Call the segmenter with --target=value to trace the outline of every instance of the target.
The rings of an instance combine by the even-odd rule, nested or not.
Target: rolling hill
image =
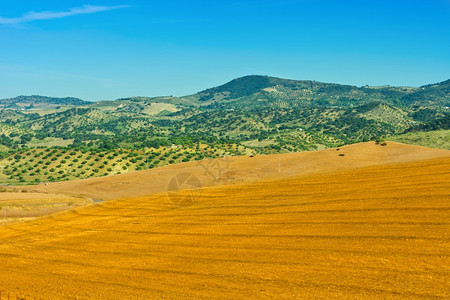
[[[318,151],[273,155],[239,156],[220,158],[209,158],[205,160],[180,163],[153,169],[111,176],[37,185],[21,188],[33,191],[108,200],[124,197],[135,197],[166,192],[169,180],[182,172],[191,174],[199,179],[203,187],[227,184],[233,184],[294,176],[306,175],[318,173],[329,173],[352,169],[356,169],[370,166],[391,164],[446,157],[449,155],[450,151],[408,145],[389,141],[385,147],[372,142],[358,144]]]
[[[196,200],[192,206],[178,207],[171,202],[171,193],[159,193],[170,184],[170,177],[182,178],[181,174],[194,172],[192,163],[160,168],[155,175],[149,171],[103,178],[104,182],[92,179],[75,182],[49,184],[44,188],[61,194],[71,190],[92,195],[111,195],[111,200],[30,221],[6,225],[0,228],[0,287],[3,297],[8,294],[30,298],[125,299],[148,298],[244,298],[259,299],[264,298],[417,299],[448,298],[449,224],[449,207],[448,203],[450,151],[430,149],[388,142],[386,146],[367,143],[314,152],[240,158],[219,176],[223,181],[203,187],[200,194],[196,185],[175,192],[177,197],[194,196]],[[199,170],[194,175],[204,174],[205,168],[196,165]]]
[[[14,98],[2,99],[0,101],[0,108],[5,109],[30,110],[45,110],[53,108],[58,108],[72,106],[77,106],[89,104],[91,102],[81,100],[81,99],[71,97],[59,98],[42,96],[36,95],[31,96],[19,96]]]
[[[406,87],[394,87],[390,86],[376,87],[365,86],[361,87],[328,83],[313,81],[284,79],[266,76],[251,75],[235,79],[223,85],[200,92],[193,96],[201,102],[217,102],[235,106],[249,105],[254,106],[261,106],[278,101],[285,101],[292,106],[314,105],[325,106],[333,105],[342,107],[349,106],[357,106],[371,102],[385,102],[389,104],[411,106],[415,105],[424,106],[443,106],[450,103],[449,80],[416,88]]]
[[[283,79],[265,76],[246,76],[186,97],[132,97],[110,101],[88,102],[73,98],[54,98],[34,96],[0,100],[0,165],[11,169],[14,156],[34,147],[61,146],[67,151],[119,151],[124,149],[132,151],[145,151],[151,148],[165,147],[198,148],[201,144],[217,149],[237,146],[245,151],[234,151],[235,155],[246,153],[271,154],[318,150],[362,142],[380,140],[413,132],[430,132],[450,129],[449,90],[449,80],[416,88],[406,87],[360,87],[312,81]],[[25,183],[37,182],[36,176],[16,176],[12,178],[7,169],[2,168],[0,176]],[[427,146],[445,148],[445,143],[429,140]],[[69,169],[57,170],[68,174]],[[66,179],[52,174],[53,178]]]

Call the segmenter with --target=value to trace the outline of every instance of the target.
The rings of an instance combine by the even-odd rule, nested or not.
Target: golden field
[[[31,192],[24,190],[11,189],[11,190],[4,189],[0,194],[0,225],[3,224],[20,220],[21,221],[38,217],[69,209],[80,206],[84,206],[93,202],[92,200],[58,194]]]
[[[450,156],[450,150],[441,150],[390,142],[385,147],[369,142],[325,150],[275,155],[257,155],[253,157],[246,156],[232,157],[221,159],[186,162],[138,172],[79,180],[51,183],[47,185],[24,186],[20,189],[27,189],[31,191],[67,195],[84,198],[111,200],[127,197],[142,196],[166,192],[168,184],[173,177],[181,173],[187,173],[192,174],[198,178],[204,187],[218,185],[254,182],[265,179],[278,179],[293,176],[313,174],[321,174],[329,172],[337,172],[371,166],[415,161]]]
[[[238,157],[233,159],[215,180],[200,166],[190,163],[142,172],[87,180],[31,187],[38,192],[85,196],[109,200],[28,221],[0,226],[0,291],[7,292],[39,299],[147,299],[155,298],[236,299],[242,298],[267,299],[277,298],[326,299],[443,299],[450,298],[450,152],[388,142],[387,147],[366,143],[321,151],[274,156]],[[187,172],[196,176],[204,187],[196,196],[194,205],[180,208],[172,204],[166,193],[168,182],[180,172]],[[219,169],[209,169],[216,176]]]

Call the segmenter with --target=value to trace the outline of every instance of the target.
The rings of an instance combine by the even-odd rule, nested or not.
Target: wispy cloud
[[[117,9],[130,7],[129,5],[109,6],[102,6],[84,5],[84,6],[72,8],[66,11],[48,11],[36,12],[32,11],[28,12],[21,17],[11,18],[0,17],[0,24],[12,24],[10,25],[26,23],[37,20],[45,20],[63,18],[77,15],[86,14],[90,14],[100,12],[113,10]]]

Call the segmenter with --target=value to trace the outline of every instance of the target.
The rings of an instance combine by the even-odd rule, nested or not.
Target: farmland
[[[92,203],[92,199],[45,193],[30,192],[26,190],[8,189],[2,189],[0,192],[0,224],[19,221],[35,218],[40,216],[47,215],[61,211]]]
[[[192,161],[134,173],[33,186],[37,191],[63,195],[77,192],[92,197],[103,197],[106,201],[27,221],[0,226],[0,290],[33,298],[105,299],[168,298],[268,298],[345,299],[364,298],[415,299],[448,298],[449,230],[450,153],[446,151],[387,142],[386,146],[365,143],[320,151],[267,156],[235,157],[220,176],[222,180],[206,181],[205,170]],[[204,184],[195,204],[181,208],[172,204],[166,192],[168,181],[181,172],[193,173]]]
[[[407,142],[417,140],[411,134],[426,134],[416,144],[445,149],[449,146],[440,139],[425,138],[429,132],[438,132],[448,130],[450,125],[449,96],[450,80],[415,88],[393,87],[361,87],[302,80],[292,80],[263,76],[245,76],[195,94],[182,97],[133,97],[93,102],[72,98],[56,98],[41,96],[22,96],[0,100],[0,158],[17,155],[35,148],[52,148],[48,151],[59,151],[58,146],[73,151],[124,151],[139,152],[158,151],[174,146],[189,152],[198,151],[197,147],[206,145],[215,150],[228,145],[242,148],[238,151],[222,151],[214,156],[247,154],[244,148],[254,153],[271,154],[318,150],[384,138],[403,136],[396,141]],[[107,172],[98,167],[74,171],[70,168],[55,169],[58,173],[49,172],[43,179],[41,175],[15,174],[8,183],[31,183],[41,181],[63,181],[69,179],[78,179],[125,171],[121,162],[116,162],[117,168],[107,166],[113,170]],[[130,162],[132,171],[144,167]]]
[[[165,147],[137,150],[117,149],[113,150],[85,149],[73,149],[65,147],[39,148],[26,149],[14,152],[0,161],[0,179],[3,183],[22,184],[62,181],[95,177],[132,172],[172,164],[194,160],[200,160],[204,158],[215,158],[221,156],[238,154],[247,152],[244,146],[230,145],[219,145],[212,147],[200,143],[191,148],[171,147]]]

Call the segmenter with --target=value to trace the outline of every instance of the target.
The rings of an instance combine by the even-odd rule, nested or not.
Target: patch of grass
[[[433,148],[450,150],[450,130],[436,130],[438,131],[418,132],[412,132],[400,135],[394,136],[389,137],[389,140],[407,144],[411,144]]]

